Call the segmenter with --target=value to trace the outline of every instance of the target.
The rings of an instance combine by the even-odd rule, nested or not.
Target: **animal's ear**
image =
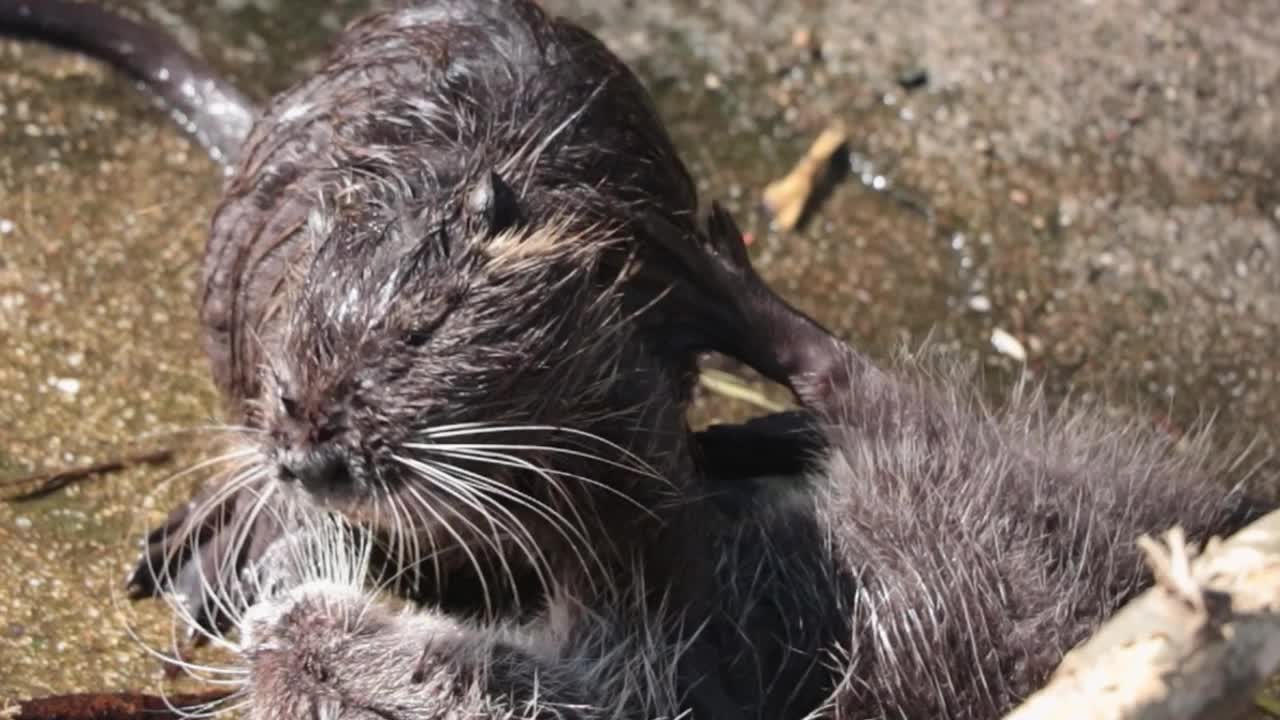
[[[488,233],[495,234],[503,231],[519,223],[521,219],[519,200],[514,190],[494,171],[489,171],[477,180],[469,191],[465,203],[465,210],[471,220],[481,224]]]

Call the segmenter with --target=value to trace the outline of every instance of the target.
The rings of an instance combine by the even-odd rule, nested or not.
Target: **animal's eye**
[[[404,336],[404,343],[411,347],[419,347],[428,343],[444,323],[448,315],[448,308],[410,330]]]

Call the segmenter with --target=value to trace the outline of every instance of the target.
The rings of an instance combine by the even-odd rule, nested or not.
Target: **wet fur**
[[[597,38],[527,2],[440,0],[373,15],[350,26],[319,71],[271,101],[245,143],[212,227],[203,267],[201,316],[212,369],[240,435],[243,464],[154,532],[131,586],[138,597],[174,588],[193,601],[199,624],[223,627],[214,600],[183,578],[233,585],[236,569],[260,550],[272,530],[252,499],[272,492],[337,509],[386,532],[391,556],[430,554],[432,567],[411,595],[458,608],[469,604],[502,613],[542,593],[550,575],[585,583],[611,576],[599,566],[630,565],[639,556],[702,557],[706,533],[681,496],[701,493],[679,485],[696,456],[716,462],[684,426],[697,350],[713,346],[750,355],[784,382],[796,369],[768,363],[768,344],[754,341],[753,305],[779,304],[770,317],[790,319],[793,313],[752,272],[732,221],[721,210],[699,215],[693,184],[639,81]],[[521,457],[493,456],[494,449],[437,450],[441,431],[472,423],[487,425],[464,440],[521,448]],[[439,488],[442,474],[473,479],[477,468],[491,474],[482,484]]]
[[[475,327],[446,349],[432,348],[446,358],[461,351],[464,365],[501,373],[514,365],[478,353],[538,351],[542,332],[559,319],[546,313],[522,312],[521,294],[571,281],[576,289],[610,284],[632,250],[661,247],[636,218],[658,212],[691,237],[697,234],[695,191],[639,81],[591,35],[524,2],[479,3],[444,0],[368,17],[345,31],[321,71],[273,100],[243,148],[242,161],[215,216],[206,253],[201,314],[215,378],[237,414],[253,414],[244,404],[261,396],[261,364],[279,360],[292,319],[320,324],[344,318],[339,300],[348,287],[331,287],[333,269],[358,266],[366,276],[353,309],[358,315],[424,313],[421,323],[440,321]],[[285,313],[289,287],[301,283],[328,297],[302,313]],[[386,296],[375,292],[415,268],[435,281]],[[326,388],[294,387],[308,406],[325,396]],[[405,328],[394,323],[376,330],[387,340],[400,339]],[[470,201],[477,191],[492,198],[489,208],[478,212]],[[538,326],[506,328],[514,320]],[[591,242],[572,250],[568,246],[585,238]],[[415,290],[435,293],[423,299]]]
[[[817,488],[817,511],[842,574],[841,609],[848,633],[839,650],[844,666],[841,686],[833,699],[833,717],[995,718],[1042,684],[1064,654],[1149,581],[1134,539],[1179,524],[1196,540],[1230,533],[1261,514],[1264,504],[1224,485],[1234,472],[1233,463],[1213,460],[1206,434],[1177,438],[1141,424],[1107,421],[1098,408],[1051,411],[1033,385],[1019,385],[1005,408],[991,409],[960,388],[971,385],[971,375],[946,371],[939,377],[893,379],[870,367],[859,374],[843,409],[829,419],[827,433],[833,452]]]
[[[248,717],[264,720],[304,717],[342,718],[437,717],[510,718],[673,718],[679,706],[676,666],[698,629],[687,632],[676,615],[653,614],[648,591],[636,584],[606,613],[588,607],[572,596],[559,594],[535,619],[484,623],[462,620],[433,609],[407,608],[376,590],[389,580],[376,572],[370,537],[333,515],[299,512],[294,507],[276,518],[291,528],[249,566],[247,582],[256,586],[253,604],[228,607],[240,634],[235,665],[208,669],[240,686],[225,706],[245,709]]]

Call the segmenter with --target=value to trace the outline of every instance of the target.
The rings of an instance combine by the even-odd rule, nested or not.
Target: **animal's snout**
[[[279,479],[284,482],[299,482],[310,492],[331,492],[345,488],[350,483],[351,477],[348,465],[341,451],[333,447],[320,447],[303,450],[292,450],[282,454],[278,463]]]

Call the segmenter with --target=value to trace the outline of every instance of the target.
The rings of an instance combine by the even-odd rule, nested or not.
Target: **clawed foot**
[[[687,352],[714,350],[741,360],[771,380],[788,386],[806,407],[821,412],[834,411],[852,379],[851,372],[863,362],[848,345],[772,291],[753,268],[742,235],[729,213],[716,203],[707,218],[704,233],[694,238],[679,229],[675,224],[653,213],[647,225],[652,241],[660,245],[676,265],[679,276],[673,280],[673,300],[667,304],[676,326],[675,336]]]

